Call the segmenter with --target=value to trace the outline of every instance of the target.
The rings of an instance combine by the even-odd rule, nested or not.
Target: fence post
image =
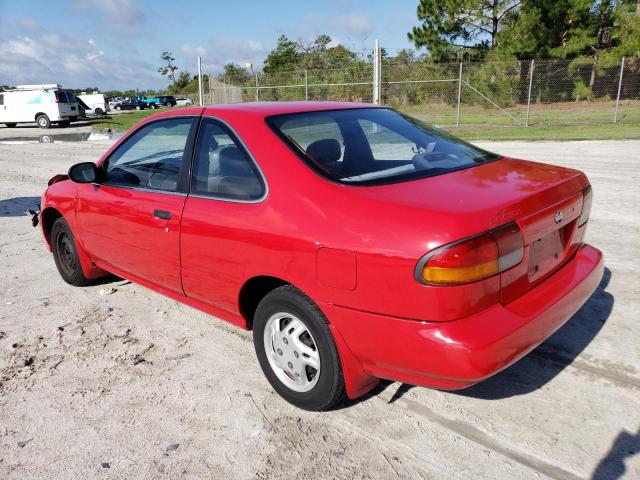
[[[532,59],[530,64],[529,81],[528,93],[527,106],[525,123],[525,127],[528,127],[529,123],[530,109],[532,86],[533,77],[535,65],[535,60]]]
[[[202,78],[201,57],[199,56],[197,57],[198,77],[198,83],[199,105],[203,107],[203,91]]]
[[[457,101],[456,126],[457,127],[459,127],[460,123],[460,112],[461,102],[462,80],[462,71],[463,65],[460,61],[459,68],[458,90]]]
[[[304,70],[305,82],[305,101],[308,101],[308,74],[307,69]]]
[[[378,105],[382,105],[382,83],[383,85],[382,78],[382,49],[381,49],[378,44],[378,76]]]
[[[210,104],[213,104],[212,88],[211,79],[211,73],[209,73],[208,76],[208,82],[209,98],[208,96],[209,101],[206,103]]]
[[[259,87],[258,72],[255,72],[255,83],[256,87],[255,94],[255,101],[258,102],[259,100]]]
[[[379,104],[379,68],[378,64],[379,60],[378,52],[379,48],[379,41],[375,40],[374,50],[373,55],[373,103],[377,105]]]
[[[616,102],[614,116],[613,123],[617,123],[618,111],[619,107],[619,103],[621,92],[622,82],[623,76],[623,72],[625,61],[625,57],[623,56],[621,60],[621,65],[619,77],[619,82],[618,86]]]

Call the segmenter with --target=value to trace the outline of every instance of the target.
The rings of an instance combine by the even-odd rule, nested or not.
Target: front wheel
[[[74,237],[67,222],[63,218],[59,218],[54,223],[51,231],[51,235],[50,239],[55,263],[59,273],[63,280],[68,283],[75,286],[84,286],[88,285],[92,282],[85,277],[81,267],[76,245]]]
[[[259,363],[267,379],[275,390],[288,402],[306,410],[318,411],[330,409],[344,398],[345,390],[344,380],[338,352],[326,318],[312,300],[293,286],[287,285],[271,291],[259,304],[254,317],[254,345]]]

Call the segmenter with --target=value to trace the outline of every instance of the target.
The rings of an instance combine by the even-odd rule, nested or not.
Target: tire
[[[310,298],[293,286],[285,285],[274,290],[265,296],[258,305],[254,318],[253,329],[254,345],[258,361],[268,381],[280,396],[290,403],[305,410],[316,411],[328,410],[344,399],[345,391],[344,380],[339,356],[325,316]]]
[[[59,127],[64,128],[66,128],[70,126],[71,122],[69,120],[65,120],[63,121],[59,121],[57,122]]]
[[[115,110],[121,111],[119,110],[121,110],[121,106],[117,105],[116,107],[115,105]]]
[[[95,115],[98,116],[102,116],[104,115],[104,111],[102,109],[98,108],[97,107],[94,111]]]
[[[8,128],[15,128],[17,125],[17,123],[12,122],[10,123],[5,123],[5,126]]]
[[[45,114],[41,114],[36,117],[36,122],[39,127],[45,129],[50,128],[51,124],[49,117]]]
[[[92,282],[85,277],[82,271],[73,234],[64,218],[59,218],[54,223],[51,232],[51,242],[54,259],[57,268],[60,275],[65,282],[74,286],[84,286],[88,285]]]

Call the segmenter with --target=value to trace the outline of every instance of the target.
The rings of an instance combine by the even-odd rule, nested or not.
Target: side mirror
[[[95,163],[91,162],[84,162],[73,165],[69,170],[68,173],[69,178],[74,182],[79,183],[92,183],[97,181],[98,177],[98,169]]]

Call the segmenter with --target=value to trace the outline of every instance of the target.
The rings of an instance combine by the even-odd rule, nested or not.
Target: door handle
[[[167,220],[171,219],[171,215],[172,216],[170,212],[162,210],[159,210],[155,209],[153,213],[154,217],[162,219]]]

